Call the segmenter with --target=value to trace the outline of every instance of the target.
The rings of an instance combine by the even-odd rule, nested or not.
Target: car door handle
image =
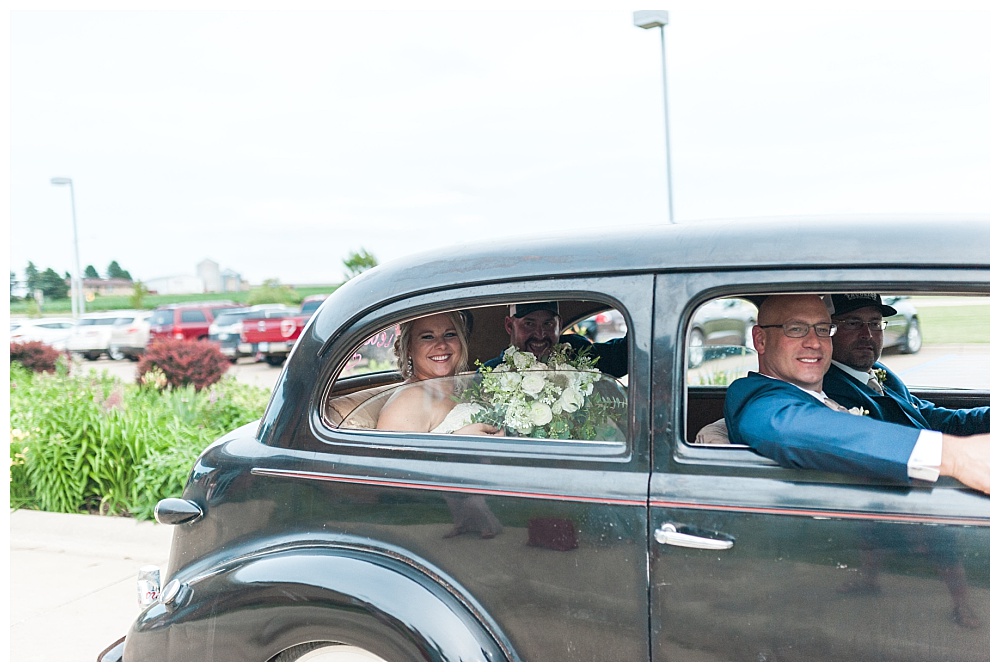
[[[733,546],[733,540],[724,538],[715,538],[679,531],[673,523],[664,523],[654,533],[654,538],[658,543],[698,549],[715,550],[727,550]],[[698,530],[703,534],[712,534]]]

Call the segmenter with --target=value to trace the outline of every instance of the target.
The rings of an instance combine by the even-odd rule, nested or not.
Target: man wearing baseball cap
[[[967,409],[947,409],[913,396],[896,374],[877,362],[882,353],[885,318],[897,314],[895,309],[883,303],[878,293],[831,294],[827,306],[837,330],[833,337],[833,362],[823,381],[823,388],[827,395],[846,407],[863,407],[871,418],[959,436],[990,433],[989,406]]]
[[[594,343],[579,334],[567,334],[560,336],[561,327],[558,302],[552,301],[513,304],[509,305],[509,314],[504,321],[504,327],[510,336],[510,343],[520,350],[531,353],[539,360],[544,361],[550,354],[553,346],[557,343],[569,343],[576,352],[589,347],[591,357],[599,358],[595,366],[602,372],[618,378],[628,374],[627,337],[613,339],[603,343]],[[500,364],[503,358],[502,354],[485,363],[485,366],[494,367]]]

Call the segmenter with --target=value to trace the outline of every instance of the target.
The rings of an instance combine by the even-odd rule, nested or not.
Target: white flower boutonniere
[[[848,408],[848,412],[853,415],[860,416],[865,416],[869,415],[869,410],[859,407],[854,407],[849,409]]]
[[[873,372],[880,384],[884,385],[887,377],[887,373],[885,369],[877,368],[872,368]]]

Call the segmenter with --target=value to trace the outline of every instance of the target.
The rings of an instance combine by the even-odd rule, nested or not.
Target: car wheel
[[[120,350],[119,346],[111,345],[113,346],[109,346],[108,353],[107,353],[109,358],[115,361],[120,361],[125,359],[125,355]]]
[[[83,358],[89,361],[95,361],[99,359],[100,355],[99,353],[94,353],[88,352],[83,354]]]
[[[702,364],[705,358],[704,349],[704,333],[699,329],[696,328],[692,330],[688,340],[688,368],[696,368]]]
[[[343,645],[332,642],[310,642],[310,643],[294,646],[282,652],[273,658],[273,662],[339,662],[343,663],[358,662],[387,662],[370,652],[358,647]]]
[[[922,346],[922,334],[918,319],[915,317],[908,323],[905,335],[900,347],[900,352],[904,354],[913,354],[918,352]]]
[[[278,355],[267,355],[264,360],[271,366],[279,367],[284,363],[285,357]]]

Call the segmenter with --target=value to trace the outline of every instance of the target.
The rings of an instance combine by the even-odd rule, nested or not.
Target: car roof
[[[351,279],[333,294],[334,302],[318,313],[315,327],[328,336],[347,317],[374,308],[372,297],[382,297],[378,303],[387,303],[400,297],[433,290],[536,278],[701,270],[716,271],[749,269],[870,266],[875,259],[884,266],[989,268],[989,217],[965,216],[800,217],[719,220],[571,232],[528,238],[522,236],[474,246],[460,245],[388,261]]]

